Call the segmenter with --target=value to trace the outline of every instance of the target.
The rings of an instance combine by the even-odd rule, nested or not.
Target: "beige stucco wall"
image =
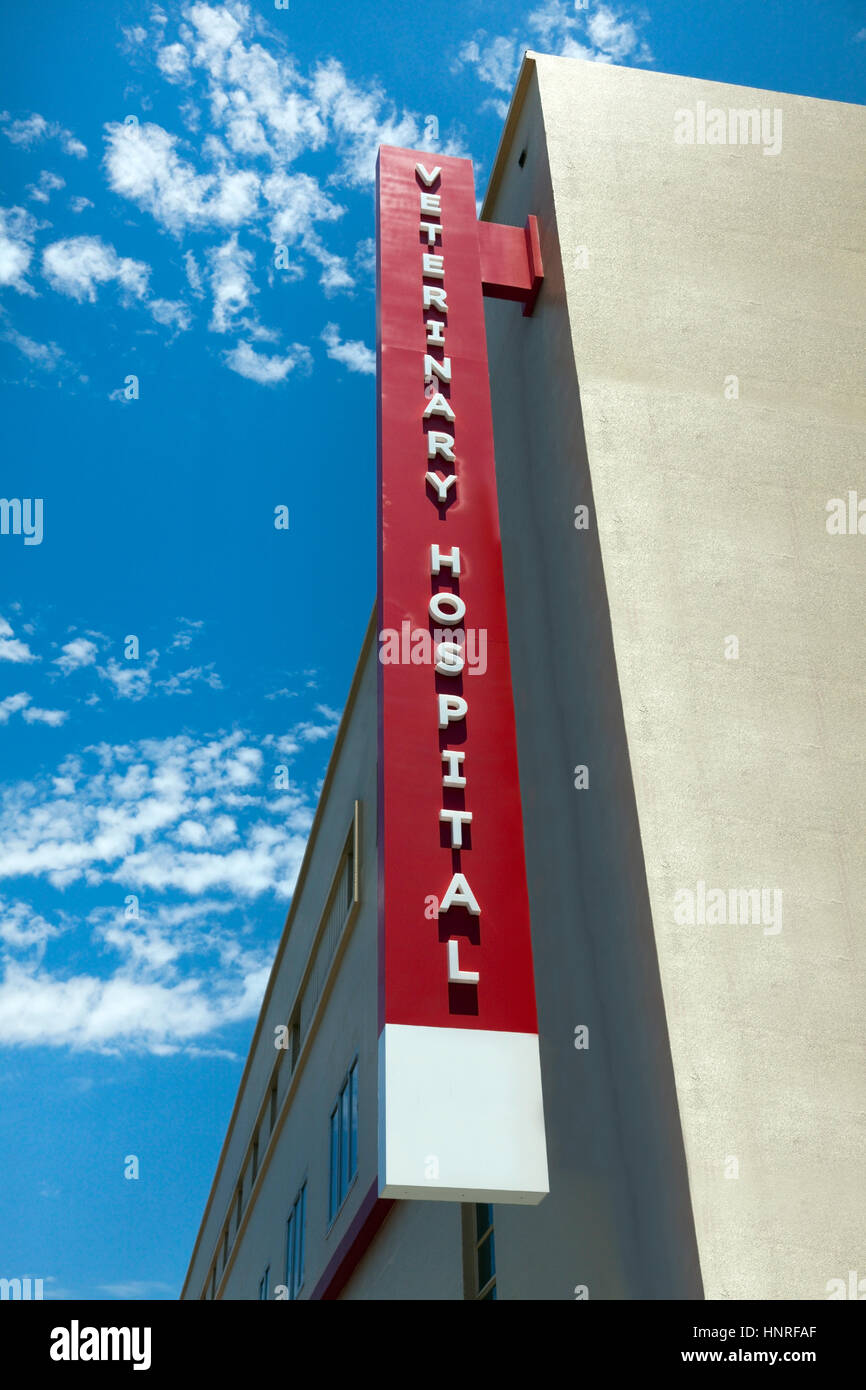
[[[863,1050],[866,781],[863,736],[866,725],[866,536],[829,536],[825,503],[854,489],[866,497],[864,358],[866,109],[565,59],[539,58],[505,138],[483,216],[519,224],[550,185],[543,240],[548,278],[536,311],[554,323],[534,355],[513,306],[491,305],[488,318],[500,482],[525,481],[520,503],[501,497],[507,584],[522,564],[548,610],[597,546],[603,581],[576,600],[610,626],[706,1297],[826,1298],[826,1281],[866,1267],[866,1072]],[[675,111],[706,107],[782,109],[782,147],[774,157],[755,145],[677,145]],[[710,888],[779,889],[783,925],[678,925],[674,895],[701,880]],[[588,806],[605,792],[602,747],[563,746],[562,762],[589,764]],[[590,620],[565,607],[549,636],[567,646]],[[587,658],[574,696],[575,723],[600,670]],[[590,506],[590,532],[574,531],[569,513],[582,501]],[[739,658],[725,659],[726,638],[738,638]],[[550,175],[532,171],[545,145]],[[549,486],[563,515],[538,498]],[[557,658],[551,662],[551,701],[557,698]]]

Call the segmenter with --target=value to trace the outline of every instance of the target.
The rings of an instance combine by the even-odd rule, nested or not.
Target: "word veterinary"
[[[43,538],[43,499],[13,499],[0,498],[0,535],[24,535],[24,545],[40,545]]]
[[[698,101],[694,112],[686,108],[675,110],[674,143],[694,145],[742,145],[763,143],[764,156],[777,156],[782,146],[782,110],[778,108],[744,109],[730,108],[726,111],[720,107],[707,109],[705,101]]]
[[[435,317],[425,318],[426,350],[423,355],[423,381],[434,386],[432,394],[423,396],[422,428],[437,419],[446,422],[450,430],[429,428],[426,434],[427,469],[425,476],[428,498],[438,509],[458,493],[457,459],[454,452],[456,415],[441,387],[452,385],[452,360],[445,354],[448,311],[444,253],[421,251],[422,309]],[[462,624],[467,605],[460,595],[442,587],[447,578],[452,585],[461,576],[461,554],[458,546],[445,553],[436,542],[429,545],[430,575],[439,582],[427,605],[432,622],[454,630]],[[425,234],[427,246],[446,245],[442,209],[442,193],[428,192],[441,178],[441,166],[429,171],[419,162],[414,166],[419,185],[420,231]],[[464,873],[454,872],[444,896],[438,902],[439,918],[455,907],[463,907],[476,918],[482,911]],[[451,680],[460,676],[466,665],[465,645],[453,639],[439,642],[435,647],[434,671]],[[454,692],[435,695],[439,730],[448,730],[452,724],[464,726],[469,707],[467,700]],[[443,789],[465,789],[468,784],[463,750],[441,749]],[[449,824],[451,849],[464,848],[464,828],[472,824],[472,811],[441,808],[438,821]],[[479,984],[479,972],[460,969],[458,941],[452,937],[447,940],[447,983]],[[426,279],[441,282],[429,286]]]
[[[466,651],[467,675],[483,675],[487,668],[487,629],[436,629],[431,633],[423,629],[412,629],[408,620],[404,620],[400,630],[386,628],[379,634],[380,646],[379,659],[382,664],[429,665],[440,659],[441,646],[448,640]]]

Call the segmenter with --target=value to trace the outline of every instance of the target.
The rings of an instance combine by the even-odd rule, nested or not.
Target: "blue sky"
[[[0,534],[0,1276],[43,1278],[50,1297],[173,1298],[180,1289],[369,611],[375,587],[374,160],[379,142],[471,155],[482,194],[523,47],[846,101],[865,101],[866,21],[861,3],[663,3],[640,6],[463,2],[434,11],[388,0],[369,6],[290,0],[290,6],[42,2],[7,12],[0,139],[0,353],[3,498],[43,500],[41,538]],[[139,1157],[140,1178],[124,1179],[126,1155]],[[288,508],[288,528],[274,527],[278,507]]]

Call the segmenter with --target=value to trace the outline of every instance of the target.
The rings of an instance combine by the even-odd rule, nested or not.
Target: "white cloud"
[[[42,273],[54,289],[81,301],[96,302],[98,285],[116,282],[124,292],[139,298],[145,294],[150,270],[146,263],[119,256],[113,246],[105,243],[98,237],[81,236],[58,241],[45,248],[42,257]]]
[[[8,113],[3,112],[0,118],[4,126],[4,132],[9,140],[26,148],[46,138],[49,132],[49,123],[37,112],[28,117],[12,121]]]
[[[179,233],[188,227],[236,227],[253,217],[258,200],[259,178],[253,171],[233,170],[223,162],[215,173],[198,174],[190,162],[178,153],[179,139],[154,123],[132,124],[107,124],[107,147],[105,162],[109,185],[114,192],[133,201],[171,231]]]
[[[151,671],[156,662],[154,654],[148,653],[149,662],[145,665],[131,662],[121,663],[112,657],[105,667],[97,668],[99,676],[109,681],[118,697],[139,701],[149,692],[151,681]]]
[[[33,113],[28,117],[12,121],[7,113],[1,113],[0,118],[4,133],[10,141],[26,149],[47,139],[58,139],[65,153],[80,158],[87,157],[87,147],[69,131],[55,122],[48,121],[38,113]]]
[[[30,213],[20,207],[0,208],[0,286],[7,285],[22,293],[33,295],[34,291],[25,279],[33,254],[32,245],[38,225]]]
[[[459,50],[455,67],[472,66],[479,79],[499,91],[511,94],[523,54],[527,48],[536,48],[545,53],[604,63],[623,62],[647,63],[653,61],[653,55],[638,33],[638,26],[645,21],[645,13],[640,11],[635,19],[627,17],[626,12],[602,4],[592,11],[577,9],[565,0],[546,0],[526,16],[527,35],[491,35],[481,30]],[[505,103],[494,99],[491,103],[503,117],[507,110]]]
[[[338,727],[340,719],[340,712],[323,705],[317,705],[316,710],[324,719],[318,722],[312,721],[302,722],[295,726],[292,732],[292,737],[308,743],[320,741],[332,737]]]
[[[376,270],[376,246],[374,238],[366,238],[358,243],[354,260],[359,270],[366,275],[374,278]]]
[[[228,367],[240,375],[262,384],[274,384],[284,380],[290,372],[299,367],[309,367],[311,358],[308,349],[299,344],[294,344],[285,356],[267,356],[256,352],[247,341],[241,341],[235,348],[226,353],[224,359]]]
[[[44,780],[4,789],[0,798],[0,878],[27,876],[46,879],[58,888],[82,879],[92,884],[112,882],[124,885],[125,891],[174,889],[195,895],[218,889],[250,898],[268,890],[285,899],[293,888],[312,811],[302,796],[294,793],[290,811],[274,812],[263,753],[240,731],[199,742],[186,735],[164,740],[144,740],[132,746],[100,745],[60,765],[61,780],[48,792]],[[207,847],[190,849],[190,822],[208,826]],[[237,813],[245,815],[244,828],[238,831]]]
[[[49,940],[59,935],[62,929],[49,923],[44,917],[34,911],[30,904],[17,900],[8,900],[0,898],[0,943],[8,947],[27,950],[35,948],[41,951]]]
[[[354,278],[344,258],[322,243],[315,226],[341,217],[345,210],[323,190],[324,179],[290,170],[293,160],[330,147],[339,157],[338,179],[355,186],[368,185],[373,176],[376,152],[381,142],[425,147],[420,116],[396,110],[379,87],[354,84],[336,60],[321,63],[307,76],[286,53],[269,51],[255,40],[268,27],[243,4],[219,7],[197,2],[184,7],[176,41],[168,42],[162,23],[153,53],[157,68],[169,81],[195,82],[204,86],[214,132],[202,142],[197,163],[193,149],[156,123],[108,125],[105,163],[111,189],[146,210],[176,235],[187,229],[235,228],[265,219],[274,245],[297,245],[320,266],[320,282],[327,295],[353,288]],[[197,123],[197,108],[185,101],[188,117]],[[288,267],[295,278],[300,267]]]
[[[85,638],[76,638],[63,646],[61,650],[61,656],[55,659],[54,663],[60,667],[64,675],[74,670],[94,664],[98,651],[97,644]]]
[[[89,199],[83,196],[75,196],[69,199],[69,209],[75,214],[79,214],[87,208],[94,206],[93,202]]]
[[[198,298],[203,297],[204,293],[202,274],[192,251],[188,250],[184,255],[184,262],[187,278],[194,295]]]
[[[332,58],[316,67],[312,80],[312,90],[321,112],[334,134],[341,161],[341,174],[347,183],[362,186],[369,183],[374,174],[376,157],[379,145],[384,144],[414,148],[426,148],[418,118],[410,113],[397,114],[380,89],[373,87],[365,90],[350,81],[340,63]]]
[[[50,199],[51,193],[65,186],[65,180],[47,169],[40,172],[38,183],[28,185],[26,191],[32,200],[47,204]]]
[[[147,306],[150,312],[156,321],[168,327],[173,327],[182,332],[190,327],[191,320],[190,308],[181,301],[173,301],[158,298],[150,301]]]
[[[58,366],[63,358],[63,352],[55,343],[41,344],[17,331],[11,324],[5,324],[0,329],[0,337],[11,344],[37,366],[44,370],[51,370]]]
[[[177,694],[184,695],[192,693],[192,685],[197,682],[202,682],[213,689],[222,689],[222,683],[220,678],[213,668],[213,662],[206,666],[190,668],[179,673],[175,673],[163,680],[156,682],[156,688],[160,689],[171,695]]]
[[[181,42],[161,47],[157,54],[157,65],[162,73],[169,81],[176,82],[185,81],[189,71],[189,61],[187,49]]]
[[[33,662],[39,659],[30,649],[26,643],[14,638],[13,629],[6,619],[0,616],[0,660],[5,660],[17,663]]]
[[[31,705],[31,696],[24,692],[19,692],[0,701],[0,725],[8,722],[11,715],[20,712],[26,723],[43,723],[52,727],[58,727],[64,723],[68,716],[68,711],[43,709]]]
[[[232,330],[236,316],[247,308],[256,289],[250,271],[254,264],[253,254],[239,245],[237,233],[233,233],[232,237],[224,244],[211,250],[208,254],[209,277],[213,296],[213,309],[209,327],[214,331],[222,333]]]
[[[596,49],[612,61],[617,62],[634,56],[638,62],[652,61],[652,55],[646,47],[642,46],[634,23],[604,5],[601,5],[587,17],[587,33]]]
[[[22,718],[28,723],[40,722],[52,727],[58,727],[64,723],[68,716],[68,711],[38,708],[33,706],[29,706],[22,711]]]
[[[516,39],[503,36],[488,38],[483,32],[474,39],[464,44],[458,54],[458,62],[474,66],[479,79],[501,90],[511,90],[519,62]]]
[[[332,323],[328,323],[322,333],[322,338],[326,345],[328,357],[339,362],[352,371],[367,374],[376,374],[376,356],[374,351],[358,340],[341,341],[337,326]]]
[[[271,213],[268,225],[268,231],[274,243],[290,245],[305,238],[316,222],[337,220],[344,215],[346,209],[332,200],[320,187],[314,178],[306,174],[291,174],[279,169],[264,180],[262,191]]]
[[[347,290],[354,287],[354,279],[348,269],[345,259],[327,250],[315,233],[309,232],[303,239],[304,247],[312,257],[319,261],[322,269],[319,281],[328,297],[340,290]]]
[[[0,989],[0,1038],[6,1045],[69,1046],[77,1049],[108,1050],[145,1050],[168,1055],[190,1039],[210,1035],[223,1024],[253,1015],[260,1001],[269,971],[266,966],[236,972],[239,979],[217,989],[201,978],[168,983],[135,978],[131,966],[108,979],[85,974],[68,978],[16,962],[9,962]]]
[[[178,619],[180,628],[173,638],[169,649],[188,649],[194,637],[204,626],[203,620],[192,620],[182,617]]]
[[[29,694],[22,692],[6,697],[0,701],[0,724],[4,724],[8,722],[11,715],[15,713],[19,712],[27,706],[31,698]]]

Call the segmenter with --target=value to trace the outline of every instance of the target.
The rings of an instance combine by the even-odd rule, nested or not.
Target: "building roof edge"
[[[537,55],[531,50],[527,49],[524,54],[496,152],[479,216],[481,220],[489,220],[489,208],[495,198],[502,175],[506,151],[511,143],[530,78],[535,69]]]

